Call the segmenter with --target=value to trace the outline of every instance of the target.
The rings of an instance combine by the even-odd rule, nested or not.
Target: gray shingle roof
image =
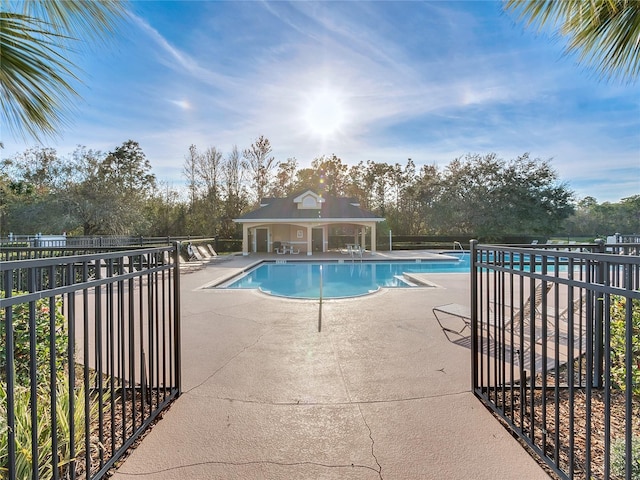
[[[301,195],[299,193],[283,198],[264,198],[261,203],[263,206],[236,219],[236,221],[268,220],[316,220],[321,218],[326,219],[366,219],[374,221],[380,221],[385,220],[371,212],[354,205],[358,203],[356,199],[344,197],[336,197],[328,195],[323,195],[324,202],[321,205],[321,209],[299,209],[298,204],[294,203],[294,199]]]

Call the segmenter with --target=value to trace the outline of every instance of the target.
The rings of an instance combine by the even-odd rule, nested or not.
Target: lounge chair
[[[199,260],[197,257],[194,246],[190,243],[188,243],[186,248],[187,252],[187,261],[192,261]]]
[[[207,244],[206,247],[209,251],[212,257],[217,257],[218,255],[216,251],[214,249],[211,244]]]
[[[205,260],[202,254],[197,246],[192,246],[192,250],[191,255],[196,258],[195,259],[199,261],[203,261]],[[190,257],[190,262],[193,258]]]
[[[558,341],[565,342],[568,340],[570,326],[573,326],[575,342],[578,342],[581,337],[584,341],[585,334],[584,329],[587,328],[583,324],[586,320],[586,315],[585,311],[586,303],[586,297],[579,294],[571,303],[562,309],[557,311],[554,309],[548,309],[547,314],[548,323],[546,339],[554,340],[556,335],[556,321],[557,323]],[[536,333],[536,343],[543,343],[544,337],[539,328]],[[584,322],[579,322],[581,317]]]
[[[451,341],[449,334],[455,334],[461,336],[465,329],[471,327],[471,309],[467,306],[455,303],[432,307],[433,314],[448,340]],[[513,328],[522,317],[525,325],[531,314],[532,308],[539,313],[544,298],[552,287],[552,283],[546,282],[546,288],[543,288],[543,283],[539,283],[535,288],[533,298],[531,297],[524,301],[522,309],[518,308],[513,308],[507,305],[504,307],[511,310],[510,314],[505,314],[504,328]],[[463,322],[458,328],[452,328],[444,324],[443,320],[446,316],[454,317]]]
[[[444,305],[433,307],[432,311],[443,332],[449,341],[452,341],[449,334],[455,334],[461,336],[463,331],[471,326],[471,309],[467,306],[455,303],[451,303]],[[458,329],[448,327],[443,324],[442,319],[438,316],[438,312],[442,315],[455,317],[462,320],[462,326]]]

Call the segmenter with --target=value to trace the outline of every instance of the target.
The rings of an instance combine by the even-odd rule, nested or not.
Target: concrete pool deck
[[[387,289],[365,297],[322,302],[322,330],[318,333],[319,301],[278,299],[259,292],[200,288],[238,272],[261,257],[252,255],[216,260],[195,271],[181,275],[183,393],[114,473],[114,479],[416,479],[549,479],[547,474],[471,393],[469,348],[447,341],[431,312],[433,306],[453,302],[469,304],[469,276],[465,274],[427,274],[434,287]],[[385,256],[418,257],[418,253],[385,252]]]

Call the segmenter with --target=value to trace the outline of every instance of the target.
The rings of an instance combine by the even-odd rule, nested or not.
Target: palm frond
[[[77,95],[67,78],[73,79],[77,78],[73,71],[73,65],[54,49],[57,35],[50,32],[41,22],[21,14],[0,12],[0,95],[2,99],[2,109],[7,121],[7,126],[13,133],[25,138],[25,133],[39,138],[40,134],[50,135],[55,133],[57,126],[65,123],[64,105]]]
[[[69,54],[87,44],[86,39],[106,39],[126,16],[126,2],[114,0],[0,0],[0,97],[2,105],[3,126],[15,136],[24,138],[31,136],[39,140],[44,136],[54,136],[60,127],[66,124],[79,96],[72,85],[80,80]]]
[[[504,9],[517,15],[518,21],[523,21],[529,26],[533,26],[540,30],[550,26],[559,35],[567,38],[566,53],[577,53],[579,61],[592,68],[603,78],[608,79],[618,78],[624,81],[636,81],[640,75],[640,2],[631,0],[506,0]]]

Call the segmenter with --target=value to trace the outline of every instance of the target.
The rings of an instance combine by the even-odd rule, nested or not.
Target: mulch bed
[[[113,456],[116,451],[123,445],[162,402],[170,395],[170,391],[151,389],[145,394],[144,403],[140,389],[125,388],[114,391],[113,400],[108,392],[103,397],[103,404],[102,423],[99,416],[92,418],[90,426],[90,475],[95,475]],[[151,424],[122,455],[111,469],[103,478],[108,478],[113,475],[117,467],[133,450],[150,430],[152,426],[160,420],[169,407],[166,407],[154,420]],[[69,464],[75,466],[75,478],[79,480],[87,479],[85,442],[83,438],[82,445],[78,445],[83,450],[77,454],[74,464]],[[92,402],[98,402],[97,394],[92,394]],[[77,377],[77,384],[82,382],[82,372]],[[65,478],[71,478],[71,472],[67,470]],[[106,381],[104,386],[109,385]]]
[[[567,387],[554,388],[556,380],[551,374],[547,379],[547,389],[543,396],[543,390],[538,388],[533,391],[533,398],[529,385],[524,391],[524,397],[518,385],[506,391],[504,396],[499,399],[499,408],[503,408],[511,420],[544,455],[570,479],[571,456],[573,455],[573,478],[577,480],[615,480],[625,478],[616,475],[612,470],[610,477],[604,476],[605,456],[605,419],[610,418],[610,441],[624,438],[626,425],[626,402],[625,393],[619,390],[612,390],[610,396],[610,405],[608,410],[605,401],[605,391],[601,389],[592,389],[589,396],[585,388],[574,388],[573,395]],[[640,435],[640,395],[634,395],[632,401],[631,431],[635,435]],[[530,447],[524,440],[518,439],[553,479],[562,479]],[[556,393],[558,397],[558,421],[556,426]],[[590,473],[586,470],[588,456],[590,456]],[[537,387],[542,386],[542,378],[536,378]],[[507,429],[509,427],[504,420],[500,419]],[[572,439],[574,448],[569,447]]]

